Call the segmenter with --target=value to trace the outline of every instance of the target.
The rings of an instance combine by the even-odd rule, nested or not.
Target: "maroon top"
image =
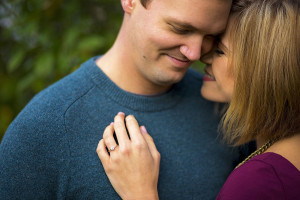
[[[261,200],[271,199],[290,200],[300,200],[300,171],[292,164],[286,159],[280,155],[271,152],[267,152],[260,155],[256,156],[233,171],[228,178],[225,183],[216,199],[219,200],[251,200]]]

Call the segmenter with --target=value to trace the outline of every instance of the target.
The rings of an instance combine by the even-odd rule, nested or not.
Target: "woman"
[[[300,183],[300,56],[300,6],[298,0],[242,0],[232,7],[232,12],[226,32],[217,44],[213,53],[203,56],[202,59],[207,65],[201,92],[206,99],[219,102],[229,102],[229,106],[223,118],[221,125],[225,140],[230,144],[237,145],[243,144],[252,140],[256,140],[259,149],[236,168],[228,178],[216,199],[300,199],[299,187]],[[105,170],[114,188],[123,199],[158,199],[157,186],[160,156],[152,139],[144,127],[140,127],[133,116],[125,117],[124,113],[119,113],[115,118],[115,122],[108,126],[104,132],[103,140],[99,142],[97,152]],[[110,149],[110,155],[106,150],[106,146],[112,139],[115,130],[120,145]],[[124,117],[131,140],[128,138],[124,123]]]

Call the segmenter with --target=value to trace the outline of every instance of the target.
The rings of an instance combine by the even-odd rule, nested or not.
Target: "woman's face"
[[[220,41],[211,53],[204,56],[200,60],[207,64],[205,68],[205,74],[203,78],[203,84],[201,90],[202,95],[205,99],[217,102],[230,102],[232,96],[234,85],[234,80],[233,71],[228,66],[228,58],[230,50],[230,46],[228,42],[228,37],[229,31],[227,30],[221,37]]]

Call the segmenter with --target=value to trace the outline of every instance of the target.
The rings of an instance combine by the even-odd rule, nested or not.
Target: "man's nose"
[[[195,61],[199,60],[201,55],[201,51],[203,39],[203,37],[200,37],[196,38],[191,38],[184,43],[184,44],[180,46],[180,52],[187,58],[191,61]]]

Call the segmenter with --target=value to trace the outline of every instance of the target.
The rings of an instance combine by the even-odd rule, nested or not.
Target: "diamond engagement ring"
[[[109,147],[109,152],[114,151],[116,149],[117,145],[114,146],[110,148]]]

